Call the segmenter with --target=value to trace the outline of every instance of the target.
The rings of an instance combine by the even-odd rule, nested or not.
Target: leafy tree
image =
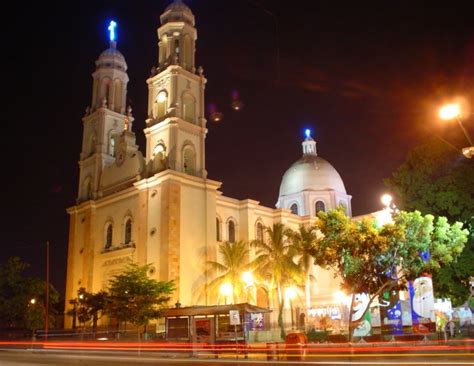
[[[242,274],[249,269],[248,259],[249,255],[249,251],[246,243],[242,241],[240,241],[233,243],[225,242],[220,244],[218,250],[222,261],[207,261],[206,264],[209,269],[215,272],[217,272],[218,276],[207,284],[207,290],[211,292],[212,295],[217,295],[222,284],[227,283],[232,284],[233,290],[232,300],[234,304],[239,301],[245,292],[244,284],[241,278]]]
[[[140,266],[137,264],[129,264],[126,270],[121,274],[117,275],[111,280],[109,288],[109,295],[106,307],[106,311],[111,317],[116,319],[120,322],[130,322],[135,325],[145,327],[145,333],[149,320],[159,318],[166,307],[172,293],[175,289],[174,281],[158,281],[148,278],[147,274],[151,266],[150,264]]]
[[[86,289],[81,287],[78,291],[78,297],[69,301],[74,307],[67,313],[74,316],[83,324],[92,320],[93,331],[95,332],[97,327],[97,322],[105,313],[107,297],[108,295],[106,291],[99,291],[95,293],[91,293],[86,291]]]
[[[317,241],[317,232],[315,226],[309,226],[301,225],[297,231],[291,232],[288,234],[292,244],[290,248],[290,253],[297,257],[297,265],[302,269],[305,279],[305,287],[306,307],[310,308],[310,283],[311,281],[310,272],[313,265],[313,258],[315,246],[315,242]]]
[[[44,327],[45,305],[44,307],[45,291],[45,282],[39,279],[25,276],[24,272],[30,265],[24,262],[18,257],[11,257],[4,263],[0,264],[0,328],[24,328],[33,330]],[[50,285],[49,292],[50,316],[54,314],[53,307],[59,300],[59,293]]]
[[[341,209],[318,213],[317,225],[323,236],[317,243],[315,253],[315,263],[321,266],[332,268],[341,279],[343,288],[353,294],[364,292],[370,294],[369,304],[384,291],[405,288],[407,281],[412,280],[426,272],[435,272],[445,265],[454,262],[461,252],[467,240],[468,231],[462,228],[462,223],[449,224],[446,218],[442,217],[435,220],[432,215],[423,215],[419,212],[401,212],[393,218],[393,222],[380,227],[374,219],[364,219],[360,221],[351,221]],[[352,335],[352,321],[348,330]],[[424,253],[429,253],[429,258],[420,254]],[[352,303],[350,313],[352,314]]]
[[[432,139],[414,149],[408,154],[406,159],[401,165],[385,183],[396,196],[398,205],[403,209],[408,211],[417,210],[425,214],[430,214],[447,217],[450,222],[461,221],[470,232],[469,240],[457,262],[442,267],[433,277],[433,283],[436,291],[440,296],[451,298],[456,306],[462,304],[469,297],[469,278],[474,275],[474,159],[467,159],[444,143],[438,140]]]
[[[251,244],[256,248],[256,256],[252,263],[252,265],[259,276],[269,282],[269,293],[272,297],[275,290],[276,292],[279,310],[278,317],[278,321],[281,331],[281,337],[285,338],[285,331],[283,321],[284,295],[283,296],[284,287],[296,283],[301,283],[303,277],[301,268],[293,261],[293,257],[291,249],[291,241],[288,239],[292,232],[285,228],[283,224],[278,223],[266,228],[267,236],[267,242],[260,241],[256,241]]]

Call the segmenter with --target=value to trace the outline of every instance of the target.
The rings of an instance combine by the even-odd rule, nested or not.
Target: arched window
[[[166,149],[165,145],[161,142],[157,144],[153,150],[153,156],[152,169],[153,173],[162,171],[166,169]]]
[[[156,119],[160,119],[166,116],[167,112],[168,95],[166,91],[164,90],[163,90],[159,92],[155,101],[154,110],[154,116]]]
[[[116,137],[113,133],[110,133],[109,138],[109,154],[110,156],[114,156],[115,155],[115,151]]]
[[[114,82],[114,109],[115,111],[120,113],[122,106],[122,84],[120,80],[118,79],[117,78]]]
[[[179,57],[180,49],[179,39],[175,39],[174,44],[175,51],[175,55]]]
[[[162,66],[165,64],[168,57],[168,39],[166,33],[165,36],[164,34],[160,43],[160,50],[159,54],[160,58],[160,66]]]
[[[90,176],[84,180],[83,187],[83,198],[87,200],[92,199],[92,180]]]
[[[191,145],[187,145],[183,150],[183,171],[188,174],[193,175],[197,174],[196,173],[196,159],[194,149]]]
[[[234,243],[235,241],[235,224],[232,220],[228,222],[228,240],[230,243]]]
[[[221,222],[219,218],[216,218],[216,239],[218,242],[222,241],[221,230]]]
[[[127,245],[131,243],[132,239],[132,222],[131,218],[129,218],[126,220],[125,227],[124,244]]]
[[[184,57],[185,67],[188,69],[192,68],[192,41],[190,36],[189,35],[185,35],[184,38]]]
[[[264,241],[264,227],[262,223],[258,222],[256,226],[256,240],[262,242]]]
[[[93,155],[95,153],[96,147],[96,135],[94,132],[90,135],[89,140],[89,144],[88,148],[89,152],[89,156]]]
[[[113,226],[110,222],[107,226],[106,232],[105,249],[107,249],[111,248],[112,244],[113,234]]]
[[[183,116],[184,120],[189,121],[187,122],[195,123],[195,101],[192,95],[188,94],[184,94],[183,99]]]
[[[322,211],[325,212],[325,205],[323,201],[319,200],[318,200],[315,205],[315,210],[316,214],[317,214]]]
[[[290,207],[291,213],[292,213],[296,215],[298,215],[298,205],[295,203],[293,203]]]

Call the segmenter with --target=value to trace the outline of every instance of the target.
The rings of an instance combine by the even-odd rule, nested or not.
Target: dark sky
[[[383,181],[403,160],[409,149],[434,134],[460,148],[465,142],[458,125],[442,125],[434,116],[434,108],[446,98],[461,95],[474,107],[474,1],[435,2],[431,1],[334,1],[188,0],[196,18],[198,37],[196,57],[207,78],[206,103],[215,103],[225,118],[218,124],[208,122],[208,136],[206,140],[207,168],[211,179],[222,181],[224,194],[231,197],[257,199],[265,206],[274,207],[283,173],[300,155],[304,127],[313,128],[319,154],[339,171],[351,196],[354,216],[380,209],[379,197],[385,191]],[[44,276],[45,240],[51,240],[52,283],[64,293],[68,224],[66,209],[74,204],[77,193],[79,156],[82,136],[81,116],[90,102],[94,61],[108,45],[106,27],[110,18],[118,21],[118,47],[127,60],[129,77],[128,94],[135,118],[134,129],[143,153],[147,87],[145,81],[157,59],[157,30],[160,15],[169,1],[94,0],[37,2],[34,6],[17,1],[17,10],[2,13],[2,76],[4,91],[2,114],[4,171],[2,181],[3,199],[0,262],[15,254],[32,264],[31,274]],[[232,91],[238,91],[245,108],[239,112],[231,111],[230,104]],[[465,124],[474,136],[474,118],[466,117]]]

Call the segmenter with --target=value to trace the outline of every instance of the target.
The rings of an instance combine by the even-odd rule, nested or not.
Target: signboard
[[[230,323],[232,325],[240,325],[240,315],[238,310],[231,310],[229,311]]]

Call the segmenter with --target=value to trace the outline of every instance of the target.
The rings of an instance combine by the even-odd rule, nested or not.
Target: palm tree
[[[311,306],[310,301],[310,286],[311,276],[310,274],[314,259],[313,257],[315,249],[315,243],[317,239],[316,226],[307,226],[301,225],[297,231],[290,233],[290,238],[292,245],[290,248],[291,253],[298,258],[296,263],[301,268],[305,278],[305,289],[306,307],[308,308]]]
[[[282,339],[285,335],[283,320],[283,313],[284,301],[283,290],[286,285],[292,284],[298,281],[301,275],[301,271],[297,264],[292,260],[291,245],[289,238],[291,233],[283,224],[277,223],[272,228],[266,227],[268,242],[259,241],[255,241],[251,244],[256,248],[256,257],[252,263],[258,276],[268,281],[269,285],[269,293],[272,297],[272,291],[276,290],[279,310],[278,317],[278,323],[280,327]]]
[[[249,269],[249,254],[248,245],[242,241],[238,241],[234,243],[226,242],[220,244],[218,250],[221,258],[221,262],[215,261],[206,261],[206,265],[208,269],[217,272],[218,276],[208,283],[207,286],[208,291],[210,291],[212,295],[218,295],[221,286],[226,283],[230,283],[232,286],[232,299],[233,303],[240,300],[245,291],[244,283],[241,278],[243,272]]]

